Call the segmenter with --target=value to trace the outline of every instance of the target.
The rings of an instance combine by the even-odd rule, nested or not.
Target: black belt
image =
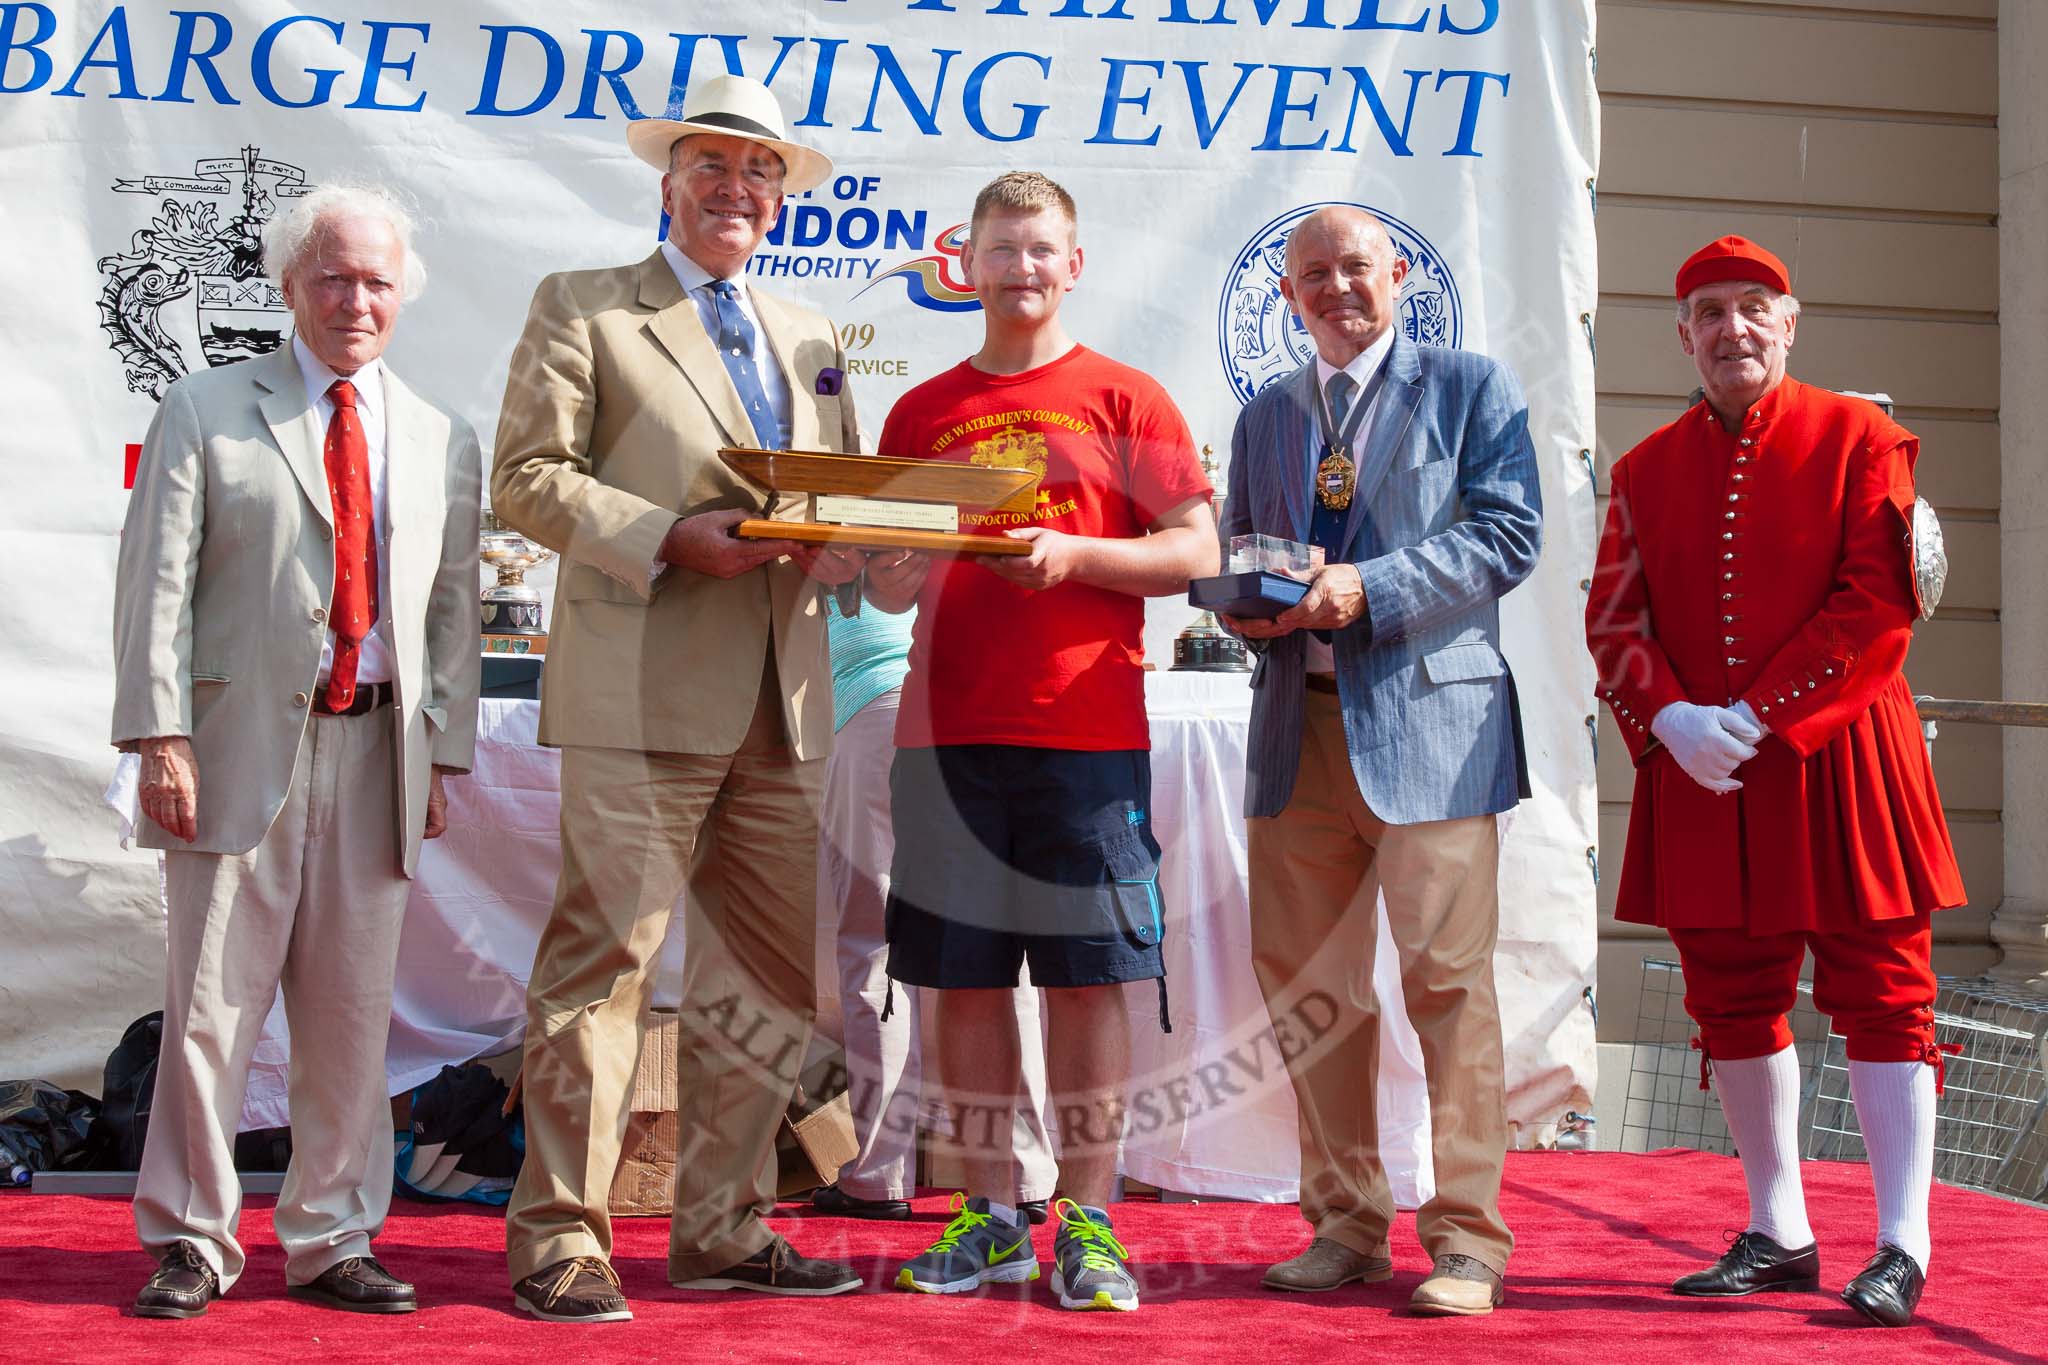
[[[1315,673],[1306,673],[1305,684],[1308,690],[1335,695],[1339,692],[1337,680],[1334,675]]]
[[[326,690],[323,686],[314,704],[313,710],[318,714],[330,716],[358,716],[385,705],[394,699],[393,686],[390,682],[358,683],[350,706],[338,710],[330,707],[326,700]]]

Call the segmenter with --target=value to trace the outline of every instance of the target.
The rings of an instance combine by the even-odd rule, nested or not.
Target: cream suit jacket
[[[334,579],[333,516],[322,451],[325,436],[290,345],[267,356],[187,376],[167,390],[147,436],[125,522],[117,567],[114,632],[116,687],[111,739],[124,750],[154,736],[190,736],[198,768],[198,838],[189,846],[145,819],[137,836],[145,846],[238,855],[257,846],[283,805],[307,731]],[[431,765],[467,772],[473,760],[480,664],[477,562],[480,452],[470,425],[405,386],[386,365],[388,581],[381,585],[394,668],[395,704],[389,708],[396,750],[399,871],[412,875],[423,831]]]
[[[800,760],[823,757],[834,733],[826,632],[818,585],[786,560],[724,580],[672,566],[650,577],[663,537],[678,518],[718,509],[765,510],[769,495],[729,470],[717,456],[721,446],[756,446],[757,437],[711,338],[664,257],[658,252],[636,265],[553,275],[541,282],[513,357],[497,434],[490,502],[502,521],[561,553],[539,730],[543,744],[721,755],[737,750],[756,707],[764,658],[772,644],[792,749]],[[794,449],[858,450],[852,396],[819,392],[819,371],[845,365],[834,327],[825,317],[755,291],[751,297],[770,351],[789,384]],[[801,500],[783,496],[775,516],[798,519]]]

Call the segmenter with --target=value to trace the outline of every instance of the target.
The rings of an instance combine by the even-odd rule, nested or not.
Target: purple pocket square
[[[819,395],[834,396],[839,395],[843,388],[845,378],[844,371],[835,367],[825,367],[819,371],[816,379],[815,390]]]

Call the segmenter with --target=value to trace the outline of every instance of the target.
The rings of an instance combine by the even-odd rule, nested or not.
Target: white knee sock
[[[1850,1060],[1849,1067],[1852,1095],[1869,1156],[1879,1218],[1878,1245],[1892,1244],[1911,1255],[1925,1273],[1930,1255],[1928,1207],[1932,1180],[1935,1125],[1935,1069],[1923,1062],[1870,1062]]]
[[[1768,1056],[1730,1061],[1712,1060],[1712,1074],[1727,1125],[1741,1158],[1750,1200],[1750,1231],[1759,1232],[1788,1249],[1801,1249],[1815,1242],[1804,1203],[1797,1148],[1800,1072],[1796,1051],[1790,1046]]]

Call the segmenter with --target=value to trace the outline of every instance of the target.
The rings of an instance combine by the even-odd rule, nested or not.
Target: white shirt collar
[[[685,254],[669,239],[664,238],[660,245],[660,251],[686,294],[693,294],[718,278]],[[734,282],[743,300],[747,297],[748,287],[744,278],[734,278]]]
[[[316,357],[295,333],[292,342],[293,352],[305,385],[309,403],[316,404],[325,399],[329,388],[341,377]],[[348,378],[356,390],[358,407],[374,413],[382,411],[382,357],[369,362]]]
[[[1359,393],[1363,391],[1383,364],[1391,349],[1397,324],[1391,323],[1376,340],[1341,369],[1357,384]],[[1326,392],[1331,378],[1340,370],[1318,354],[1316,359],[1318,386]]]

